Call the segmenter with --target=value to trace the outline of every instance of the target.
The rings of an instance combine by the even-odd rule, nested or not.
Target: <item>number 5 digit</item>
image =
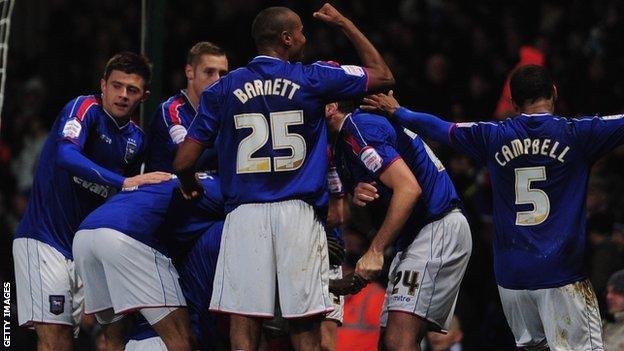
[[[530,211],[521,211],[516,213],[516,225],[523,226],[530,226],[540,224],[546,220],[549,214],[550,208],[550,204],[548,196],[543,190],[531,188],[531,182],[536,181],[543,181],[547,179],[546,174],[545,167],[539,167],[515,168],[515,205],[532,204],[534,208]]]

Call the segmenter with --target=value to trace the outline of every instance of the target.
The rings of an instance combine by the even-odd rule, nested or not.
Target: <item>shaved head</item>
[[[261,49],[274,46],[280,44],[280,35],[285,31],[291,31],[302,23],[297,14],[288,8],[284,7],[270,7],[261,11],[254,20],[252,26],[252,36],[257,48]]]

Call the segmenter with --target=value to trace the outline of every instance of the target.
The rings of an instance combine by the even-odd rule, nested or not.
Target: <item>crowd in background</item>
[[[506,77],[517,63],[521,47],[530,47],[541,52],[558,86],[557,112],[569,118],[586,115],[624,113],[624,2],[615,0],[581,1],[489,1],[433,0],[368,1],[344,0],[334,4],[358,25],[372,40],[387,61],[397,79],[395,94],[401,103],[412,109],[436,114],[450,121],[490,120],[502,117],[494,114]],[[0,147],[0,255],[3,259],[0,276],[4,282],[12,277],[11,246],[12,236],[25,208],[38,155],[52,123],[64,104],[75,96],[99,92],[99,80],[106,59],[120,50],[140,51],[140,2],[112,1],[27,0],[16,3],[12,28],[5,102],[2,118]],[[357,63],[358,59],[346,38],[336,31],[313,20],[311,14],[323,4],[319,1],[290,1],[274,2],[257,0],[203,1],[185,1],[166,2],[163,33],[162,90],[153,95],[167,98],[185,85],[183,70],[186,51],[198,40],[211,40],[227,51],[231,69],[244,65],[255,55],[250,33],[250,23],[261,8],[277,4],[288,6],[301,14],[307,39],[306,61],[331,60],[343,63]],[[473,254],[460,292],[457,313],[463,329],[463,350],[513,350],[513,339],[501,310],[492,269],[490,189],[487,172],[462,154],[433,144],[462,196],[473,234]],[[598,162],[593,169],[587,196],[588,233],[586,261],[590,278],[597,292],[603,318],[609,318],[604,306],[605,287],[609,276],[624,265],[624,148],[620,148]],[[373,234],[365,219],[355,210],[345,229],[348,253],[347,265],[352,265],[366,248],[367,239]],[[145,111],[146,121],[153,111]]]

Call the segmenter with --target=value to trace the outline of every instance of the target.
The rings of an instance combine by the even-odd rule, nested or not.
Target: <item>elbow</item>
[[[409,199],[410,203],[415,204],[418,200],[422,194],[422,190],[418,183],[414,183],[404,187],[401,192]]]

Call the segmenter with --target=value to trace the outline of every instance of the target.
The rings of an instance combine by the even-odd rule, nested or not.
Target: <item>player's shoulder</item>
[[[156,111],[157,117],[161,119],[153,122],[159,122],[162,120],[166,126],[177,124],[183,124],[183,120],[182,115],[184,112],[182,108],[185,105],[189,103],[188,100],[182,92],[180,92],[172,96],[162,103],[161,103]]]
[[[369,130],[379,130],[390,131],[394,129],[393,125],[388,119],[383,116],[376,114],[365,112],[361,110],[358,109],[354,110],[349,119],[351,124],[352,125],[357,128],[361,128]]]
[[[145,132],[139,125],[139,124],[132,120],[130,120],[129,123],[129,128],[131,128],[133,133],[134,133],[138,136],[143,137],[141,138],[145,137],[146,133]]]
[[[82,122],[86,117],[90,113],[101,113],[102,111],[101,104],[102,106],[101,95],[83,95],[75,98],[71,100],[67,103],[65,108],[67,112],[69,118],[74,118]]]
[[[373,141],[384,140],[390,135],[395,134],[395,129],[385,117],[360,111],[361,110],[355,110],[354,112],[347,116],[342,129],[345,139],[349,142],[354,138],[361,144],[367,144]]]

